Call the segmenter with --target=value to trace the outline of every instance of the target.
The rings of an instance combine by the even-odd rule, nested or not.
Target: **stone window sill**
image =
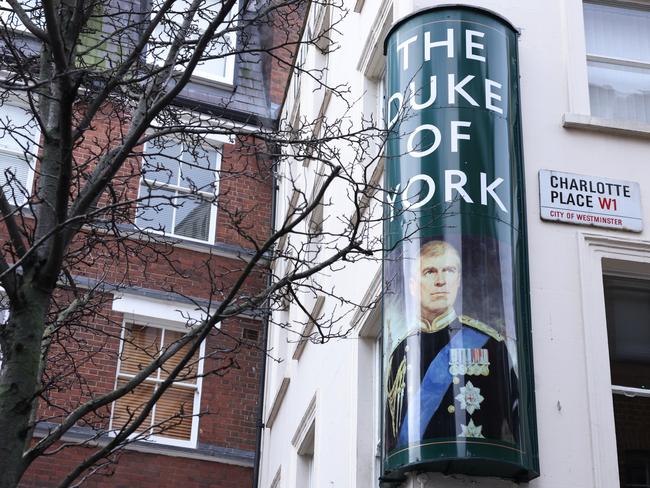
[[[563,127],[573,129],[579,129],[615,135],[619,135],[646,139],[650,139],[650,124],[638,122],[619,120],[614,120],[578,114],[565,113],[562,120]]]
[[[245,450],[224,447],[200,442],[196,448],[180,447],[142,440],[127,443],[123,449],[145,453],[228,464],[251,468],[254,464],[254,452]],[[60,440],[70,444],[76,444],[81,447],[103,446],[112,439],[106,433],[102,433],[86,427],[79,427],[74,426]],[[47,422],[40,422],[33,433],[35,438],[45,437],[57,424]]]

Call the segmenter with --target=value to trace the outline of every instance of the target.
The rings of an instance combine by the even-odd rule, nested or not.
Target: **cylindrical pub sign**
[[[384,478],[397,478],[408,470],[452,472],[526,480],[539,476],[530,332],[529,293],[517,57],[517,34],[507,22],[492,13],[473,8],[453,6],[421,11],[395,25],[386,39],[387,68],[386,115],[389,131],[385,162],[386,209],[384,271]]]

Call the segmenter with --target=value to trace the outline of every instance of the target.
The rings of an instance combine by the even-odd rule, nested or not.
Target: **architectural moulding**
[[[581,232],[577,234],[582,295],[582,305],[586,366],[586,371],[599,371],[599,374],[588,374],[587,379],[589,423],[591,427],[591,444],[594,488],[608,488],[619,484],[618,468],[616,452],[616,437],[613,407],[606,316],[604,298],[603,273],[628,274],[631,267],[635,268],[635,272],[639,277],[639,267],[650,271],[650,241]],[[644,277],[648,278],[648,273],[644,273]]]

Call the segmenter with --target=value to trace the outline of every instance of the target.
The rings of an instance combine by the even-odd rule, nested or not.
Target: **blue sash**
[[[415,419],[416,424],[409,429],[409,412],[407,411],[399,433],[398,446],[408,445],[409,442],[420,442],[429,423],[436,412],[452,381],[452,376],[449,372],[449,357],[451,348],[482,348],[490,337],[469,327],[463,327],[452,336],[448,344],[442,348],[430,364],[421,382],[419,394],[420,412],[419,421]],[[413,406],[410,400],[419,398],[417,393],[409,397],[408,409],[412,410]]]

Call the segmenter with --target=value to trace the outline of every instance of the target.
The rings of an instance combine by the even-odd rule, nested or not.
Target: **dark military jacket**
[[[387,451],[412,443],[421,443],[426,439],[454,439],[483,438],[518,443],[518,394],[517,379],[503,336],[482,322],[465,316],[457,317],[454,312],[444,323],[425,324],[419,331],[403,339],[391,354],[387,375],[386,435]],[[410,408],[418,402],[420,409]]]

